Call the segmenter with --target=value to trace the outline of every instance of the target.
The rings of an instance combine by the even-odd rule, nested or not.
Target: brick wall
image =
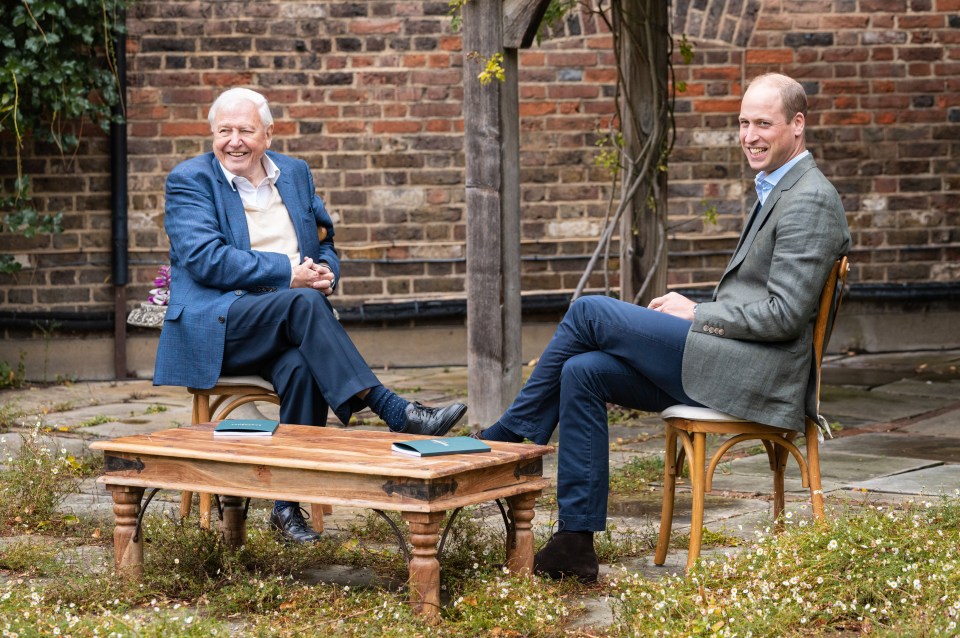
[[[174,164],[209,149],[206,109],[219,90],[236,84],[258,87],[271,99],[277,123],[273,149],[301,157],[313,167],[317,187],[335,218],[345,274],[335,303],[351,306],[364,300],[463,296],[464,237],[461,45],[451,28],[446,1],[317,2],[268,0],[256,2],[140,0],[131,7],[128,19],[131,304],[145,297],[157,266],[166,262],[163,226],[163,181]],[[677,55],[676,74],[687,85],[676,104],[677,143],[670,160],[670,282],[677,287],[702,287],[718,279],[750,202],[752,177],[737,145],[735,121],[744,80],[764,71],[783,71],[803,81],[811,97],[809,145],[842,194],[854,234],[854,281],[889,284],[917,281],[959,281],[960,93],[960,0],[813,0],[789,3],[772,0],[673,0],[674,33],[685,33],[695,48],[695,61],[685,66]],[[521,54],[523,285],[526,291],[571,290],[602,226],[611,188],[607,174],[595,166],[597,131],[606,129],[612,110],[614,72],[610,38],[596,17],[581,12],[552,30],[548,39]],[[41,209],[65,211],[65,234],[28,240],[0,234],[0,251],[16,253],[26,266],[19,275],[0,277],[0,297],[4,310],[111,311],[108,141],[100,131],[89,130],[77,155],[64,163],[49,149],[27,149],[29,166],[43,169],[33,186]],[[0,177],[11,180],[10,142],[1,145]],[[719,223],[704,224],[703,212],[714,207]]]

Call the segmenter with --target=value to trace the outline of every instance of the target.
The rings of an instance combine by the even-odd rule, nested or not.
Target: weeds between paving
[[[731,557],[705,558],[689,576],[651,580],[623,569],[594,587],[512,576],[492,566],[503,561],[502,530],[462,514],[446,544],[442,574],[443,607],[440,625],[428,626],[407,607],[406,568],[385,523],[372,516],[309,547],[284,546],[265,526],[251,519],[246,546],[229,552],[215,532],[159,515],[147,516],[145,576],[138,584],[116,577],[112,570],[111,534],[94,522],[58,513],[57,507],[83,477],[99,472],[96,463],[74,459],[63,450],[49,449],[38,428],[23,438],[18,456],[4,452],[0,480],[0,591],[0,630],[3,636],[441,636],[811,636],[834,635],[911,636],[956,635],[960,603],[960,500],[851,507],[821,525],[789,513],[782,534],[760,533]],[[651,551],[651,535],[619,530],[597,537],[602,561],[609,562]],[[332,565],[360,568],[376,576],[362,587],[305,583],[304,574]],[[609,602],[614,622],[603,628],[571,629],[586,596]],[[630,464],[610,481],[614,490],[633,490],[659,465]]]

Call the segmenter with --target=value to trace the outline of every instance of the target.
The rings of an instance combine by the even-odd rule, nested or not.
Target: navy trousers
[[[289,289],[272,293],[243,295],[231,305],[228,316],[222,375],[259,375],[272,382],[281,400],[280,417],[281,422],[323,426],[326,422],[328,407],[332,407],[337,417],[346,425],[353,412],[365,407],[355,394],[380,384],[335,316],[331,305],[325,296],[313,289]]]
[[[691,325],[689,321],[607,297],[591,296],[576,300],[565,315],[528,381],[499,422],[506,428],[539,444],[546,444],[559,425],[558,476],[557,486],[560,530],[570,531],[599,531],[605,529],[609,478],[607,402],[647,411],[659,411],[678,403],[701,405],[688,397],[683,389],[681,375],[685,339]]]

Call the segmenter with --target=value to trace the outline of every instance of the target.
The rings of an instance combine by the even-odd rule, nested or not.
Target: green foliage
[[[706,199],[702,199],[700,203],[705,207],[703,214],[704,221],[709,224],[714,225],[718,224],[718,212],[716,204],[708,205],[709,202]]]
[[[536,38],[538,44],[540,44],[548,31],[562,21],[566,16],[577,4],[578,0],[551,0],[549,5],[538,28]]]
[[[6,361],[0,359],[0,389],[19,388],[23,386],[25,375],[25,361],[26,353],[20,350],[19,362],[15,367]]]
[[[488,58],[475,51],[471,51],[466,57],[471,60],[479,63],[484,69],[476,76],[480,83],[485,86],[489,84],[494,80],[502,83],[505,79],[505,70],[503,66],[503,53],[496,53]]]
[[[886,636],[957,635],[960,612],[960,573],[958,566],[960,503],[950,500],[939,503],[914,503],[895,508],[876,506],[811,525],[803,518],[799,523],[788,519],[785,532],[776,536],[760,535],[750,547],[729,557],[702,560],[688,578],[671,577],[655,582],[636,574],[625,574],[611,583],[616,616],[615,634],[623,636],[746,636],[881,635]]]
[[[5,211],[0,224],[0,232],[10,232],[32,237],[39,233],[61,233],[61,212],[42,214],[31,204],[29,176],[22,174],[20,154],[24,140],[31,136],[39,141],[55,145],[63,155],[75,150],[79,142],[77,132],[84,121],[92,121],[105,128],[116,119],[110,109],[121,101],[114,64],[113,35],[125,27],[116,19],[129,0],[32,0],[0,3],[0,117],[0,133],[10,130],[16,143],[17,177],[10,192],[5,185],[0,195],[0,210]],[[0,257],[0,272],[17,272],[21,267],[8,254]]]
[[[9,526],[17,530],[28,531],[50,529],[76,523],[75,517],[64,517],[57,514],[57,508],[68,495],[76,491],[83,469],[82,463],[64,449],[50,449],[56,442],[43,434],[38,424],[29,434],[21,434],[19,450],[9,449],[6,439],[0,440],[0,445],[4,466],[0,471],[0,528]]]
[[[106,415],[96,415],[82,421],[77,427],[89,427],[102,424],[114,422],[115,419]]]
[[[609,171],[612,177],[616,177],[620,168],[620,160],[623,148],[624,140],[622,132],[618,131],[612,131],[607,134],[601,135],[594,144],[598,149],[598,153],[595,159],[595,164]]]
[[[0,569],[13,571],[21,574],[38,575],[52,572],[57,566],[57,553],[56,544],[45,540],[29,539],[3,545],[0,557]]]
[[[649,489],[649,484],[663,479],[664,467],[664,458],[658,455],[636,456],[631,458],[622,466],[610,473],[610,492],[617,494],[634,494]]]
[[[462,28],[462,7],[470,0],[448,0],[448,15],[451,16],[451,29],[455,32],[459,32]]]

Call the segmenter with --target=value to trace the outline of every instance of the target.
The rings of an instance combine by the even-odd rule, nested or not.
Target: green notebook
[[[489,452],[491,449],[489,445],[483,441],[466,436],[431,439],[412,440],[393,443],[392,450],[402,454],[425,457],[443,455]]]
[[[226,419],[221,421],[216,427],[214,431],[214,436],[268,436],[272,435],[279,425],[279,421],[264,419]]]

